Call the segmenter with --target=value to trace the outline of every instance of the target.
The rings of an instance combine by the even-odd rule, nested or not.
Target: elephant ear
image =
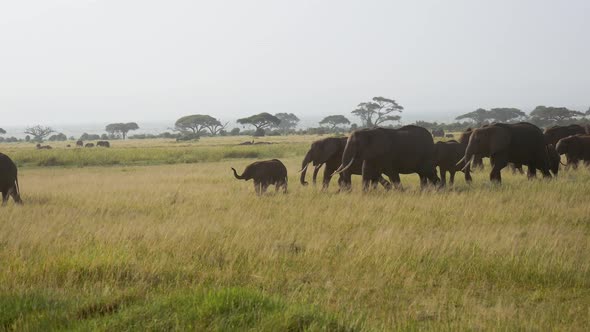
[[[321,152],[322,158],[324,163],[335,155],[339,152],[344,149],[340,140],[332,139],[327,142],[322,148],[322,154]],[[345,142],[344,145],[346,144]]]
[[[507,129],[499,127],[494,127],[494,131],[490,138],[490,155],[492,155],[507,148],[510,143],[511,138],[511,134]]]
[[[569,152],[572,156],[579,157],[582,155],[582,143],[580,137],[577,135],[573,135],[575,136],[572,136],[570,141],[569,144]]]

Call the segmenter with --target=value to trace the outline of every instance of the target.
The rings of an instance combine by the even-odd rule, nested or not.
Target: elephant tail
[[[15,179],[15,183],[16,191],[17,195],[20,196],[20,185],[19,187],[18,175]]]
[[[243,179],[243,175],[240,176],[235,169],[235,168],[232,167],[231,169],[232,169],[234,176],[236,179],[241,180]]]

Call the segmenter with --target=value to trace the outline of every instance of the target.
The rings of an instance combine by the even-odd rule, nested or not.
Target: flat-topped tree
[[[182,132],[191,132],[197,135],[201,134],[205,130],[209,130],[212,135],[216,135],[217,134],[226,127],[227,123],[223,124],[217,119],[209,115],[197,114],[193,114],[195,115],[190,115],[179,118],[175,123],[175,129]]]
[[[355,110],[350,113],[360,117],[364,127],[371,127],[378,126],[389,121],[399,121],[402,117],[398,115],[392,115],[394,112],[401,113],[404,108],[395,101],[395,100],[382,97],[374,97],[371,101],[360,103]]]
[[[6,131],[2,128],[0,128],[0,135],[6,134]]]
[[[120,135],[121,135],[123,139],[127,139],[126,138],[129,131],[140,129],[137,123],[133,122],[128,122],[130,123],[115,123],[109,124],[105,127],[105,131],[109,133],[111,136]]]
[[[538,106],[530,113],[531,121],[539,125],[548,125],[552,124],[563,123],[575,120],[576,117],[584,116],[585,114],[581,112],[569,109],[565,107],[554,107]]]
[[[331,131],[334,131],[337,126],[342,125],[348,125],[351,123],[350,122],[345,116],[341,115],[331,115],[326,117],[319,122],[320,126],[326,125],[329,126]]]
[[[265,112],[248,117],[239,119],[238,118],[237,123],[244,125],[253,125],[256,129],[256,136],[264,136],[264,130],[273,126],[278,126],[281,120],[275,116]]]
[[[24,132],[24,133],[32,136],[32,140],[36,142],[43,142],[44,139],[52,133],[55,131],[50,127],[49,127],[38,125],[35,126],[26,128]]]
[[[475,123],[482,123],[490,118],[487,117],[489,116],[488,111],[482,108],[478,108],[477,110],[457,116],[455,119],[458,120],[464,120],[462,119],[470,120]]]
[[[280,122],[276,127],[282,131],[283,133],[287,133],[289,130],[294,129],[296,128],[300,120],[297,116],[292,113],[278,113],[274,116],[280,120]]]

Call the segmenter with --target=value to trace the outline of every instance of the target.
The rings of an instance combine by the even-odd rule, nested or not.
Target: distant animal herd
[[[429,184],[441,186],[446,185],[446,173],[450,175],[449,182],[454,183],[456,172],[464,172],[465,182],[472,182],[471,168],[483,167],[482,158],[489,157],[491,162],[490,181],[501,183],[501,170],[507,166],[523,174],[522,165],[528,166],[527,174],[528,178],[535,178],[538,169],[546,179],[557,176],[560,164],[577,169],[580,162],[590,165],[590,128],[574,124],[565,126],[553,126],[543,130],[531,123],[494,123],[473,129],[469,128],[460,135],[459,139],[434,143],[433,136],[450,136],[440,132],[432,133],[422,127],[410,125],[396,129],[384,128],[357,129],[347,138],[330,137],[313,142],[302,161],[300,179],[301,185],[307,185],[306,174],[309,164],[313,164],[313,184],[319,171],[324,166],[322,188],[327,189],[333,176],[338,175],[339,190],[349,190],[351,186],[351,175],[362,175],[362,187],[364,192],[381,184],[386,190],[401,187],[400,174],[419,174],[421,188]],[[279,159],[253,162],[247,166],[241,175],[232,167],[234,178],[241,180],[253,180],[256,194],[263,194],[270,185],[274,185],[277,191],[287,192],[288,179],[287,168]],[[0,189],[3,206],[11,196],[17,204],[22,204],[16,165],[7,155],[0,153]],[[76,141],[76,147],[93,147],[95,144]],[[96,146],[110,148],[109,141],[99,141]],[[566,155],[566,164],[561,163],[561,155]],[[52,149],[38,144],[36,149]]]

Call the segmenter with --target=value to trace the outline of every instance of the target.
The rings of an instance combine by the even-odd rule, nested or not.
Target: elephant
[[[590,165],[590,135],[572,135],[559,140],[556,147],[557,153],[560,155],[565,154],[567,158],[568,163],[577,163],[582,159],[586,165]]]
[[[84,146],[84,142],[82,140],[78,140],[76,143],[76,147],[82,147]]]
[[[434,144],[432,135],[427,129],[413,125],[407,125],[398,129],[380,128],[362,129],[354,131],[348,139],[343,153],[341,165],[334,174],[339,174],[350,169],[355,161],[362,160],[362,168],[363,190],[367,192],[370,183],[374,188],[377,184],[376,177],[381,174],[386,174],[397,189],[401,186],[400,174],[417,173],[420,177],[421,186],[424,187],[429,180],[433,185],[439,182],[434,165]]]
[[[432,136],[435,137],[444,137],[445,135],[445,133],[443,129],[433,129],[432,132]]]
[[[266,191],[269,185],[274,185],[277,192],[281,187],[286,194],[288,181],[287,170],[284,164],[279,159],[271,159],[273,160],[259,161],[255,162],[247,166],[241,176],[236,172],[235,168],[231,168],[236,179],[248,181],[253,178],[256,194],[261,195]]]
[[[110,143],[107,141],[97,141],[96,145],[97,147],[101,147],[110,148]]]
[[[323,179],[323,189],[327,189],[331,180],[332,175],[341,163],[342,157],[347,141],[348,137],[330,137],[313,142],[310,148],[303,159],[301,171],[300,182],[304,186],[308,184],[305,180],[307,168],[311,162],[314,167],[313,182],[315,185],[318,172],[325,163]],[[338,182],[341,189],[346,188],[346,184],[351,182],[351,174],[362,175],[362,161],[358,160],[345,172],[340,173]],[[391,184],[379,174],[377,181],[378,181],[387,189],[391,189]]]
[[[21,205],[22,201],[20,195],[20,191],[18,179],[18,172],[17,168],[15,164],[6,154],[0,153],[0,191],[2,194],[2,205],[5,205],[7,202],[10,195],[17,204]]]
[[[92,143],[86,143],[85,146],[86,148],[90,148],[94,147],[94,144]]]
[[[564,126],[560,126],[556,125],[545,129],[543,134],[544,134],[546,144],[551,144],[556,146],[559,140],[568,136],[581,134],[582,135],[587,134],[586,129],[580,125],[574,124]],[[569,168],[569,165],[575,169],[577,169],[579,160],[570,160],[568,154],[566,154],[566,163]]]
[[[437,142],[434,146],[434,165],[439,167],[440,172],[441,184],[443,187],[446,183],[446,172],[449,172],[451,185],[454,183],[455,173],[465,167],[464,162],[458,165],[457,164],[461,159],[465,153],[466,145],[453,140],[445,142]],[[469,167],[463,171],[465,174],[465,181],[469,184],[472,180]]]
[[[559,166],[561,161],[560,156],[557,152],[555,147],[552,143],[546,146],[549,159],[550,170],[553,176],[557,176],[559,171]],[[522,164],[509,163],[508,166],[512,171],[513,175],[517,173],[524,174],[524,172],[522,168]]]
[[[510,162],[519,165],[528,165],[528,178],[532,178],[536,176],[536,170],[540,169],[544,177],[551,178],[549,170],[549,159],[543,135],[541,129],[534,125],[526,122],[521,122],[513,124],[496,123],[473,130],[464,157],[460,162],[466,162],[464,169],[467,168],[475,155],[479,155],[483,157],[490,157],[492,166],[490,177],[490,181],[501,183],[501,170]]]
[[[474,156],[473,160],[469,166],[469,170],[474,169],[478,169],[483,170],[484,168],[482,157],[478,155],[477,155],[475,156]],[[469,127],[462,133],[459,139],[459,143],[462,144],[466,147],[469,143],[469,139],[473,131],[473,129]]]

